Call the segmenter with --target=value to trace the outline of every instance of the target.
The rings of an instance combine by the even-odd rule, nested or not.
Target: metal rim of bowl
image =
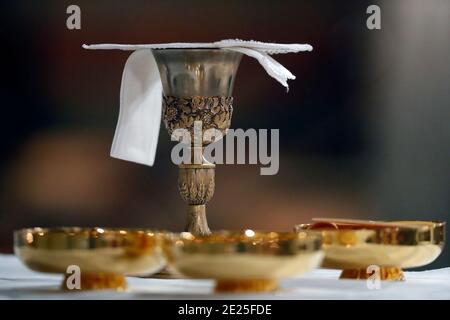
[[[443,248],[445,241],[445,230],[446,222],[440,221],[409,221],[391,221],[398,226],[374,228],[344,229],[322,228],[310,229],[313,223],[299,224],[294,227],[294,231],[298,232],[302,232],[307,230],[311,232],[316,232],[321,235],[324,240],[324,244],[338,244],[348,246],[352,245],[351,241],[339,241],[346,236],[351,240],[351,236],[363,232],[370,232],[369,236],[365,238],[364,243],[389,245],[414,246],[429,244],[438,245]],[[354,244],[361,244],[359,242]]]

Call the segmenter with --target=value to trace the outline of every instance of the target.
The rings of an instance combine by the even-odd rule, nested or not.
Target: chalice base
[[[274,291],[278,288],[278,284],[276,280],[262,279],[257,279],[255,280],[217,280],[215,290],[217,292],[233,292],[237,293],[248,292],[267,292]]]
[[[380,267],[379,273],[380,277],[380,280],[387,281],[404,281],[405,279],[404,274],[401,268],[397,267]],[[340,275],[340,279],[368,279],[373,274],[367,273],[367,268],[363,268],[359,269],[344,269]]]
[[[127,287],[127,285],[124,274],[104,273],[82,273],[80,280],[80,290],[111,290],[124,291]],[[79,291],[75,289],[72,290],[68,288],[67,283],[68,278],[72,275],[66,275],[61,286],[63,290],[70,291]]]

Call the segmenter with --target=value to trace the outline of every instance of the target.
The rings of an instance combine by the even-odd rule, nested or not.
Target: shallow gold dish
[[[239,232],[216,232],[209,236],[199,237],[186,233],[168,238],[165,247],[167,253],[169,268],[174,272],[191,278],[216,279],[216,291],[241,292],[269,291],[275,290],[279,279],[305,273],[319,266],[323,257],[320,236],[306,232],[295,233],[255,232],[250,230]]]
[[[383,222],[359,226],[355,225],[342,225],[321,223],[320,225],[306,224],[300,224],[295,227],[296,232],[302,232],[313,229],[322,235],[325,257],[322,264],[323,268],[344,269],[340,278],[361,279],[367,279],[378,267],[380,280],[404,280],[403,269],[424,266],[434,261],[442,252],[445,241],[445,222],[417,221],[396,221],[394,222]]]
[[[95,228],[59,228],[51,229],[33,228],[14,231],[14,252],[24,264],[33,270],[41,272],[58,273],[66,276],[62,284],[62,289],[80,289],[84,290],[95,289],[126,289],[126,283],[124,275],[143,275],[155,273],[165,267],[165,259],[161,245],[162,233],[144,230],[111,229]],[[77,267],[80,275],[79,280],[80,288],[72,286],[78,281],[74,277]]]

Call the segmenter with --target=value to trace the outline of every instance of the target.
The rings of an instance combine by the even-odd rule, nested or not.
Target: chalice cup
[[[206,217],[206,205],[213,195],[215,186],[215,164],[208,162],[204,156],[204,148],[212,141],[203,139],[203,135],[195,134],[200,124],[202,133],[209,129],[214,129],[225,135],[230,125],[233,109],[233,97],[231,96],[235,77],[242,55],[241,53],[224,49],[208,49],[191,48],[187,49],[162,49],[152,50],[159,70],[163,88],[163,121],[171,137],[177,129],[183,129],[190,134],[189,148],[191,162],[179,164],[178,188],[182,199],[187,203],[187,222],[185,230],[195,235],[207,235],[211,234]]]

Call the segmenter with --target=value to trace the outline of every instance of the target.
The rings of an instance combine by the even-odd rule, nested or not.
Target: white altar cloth
[[[127,277],[129,288],[126,292],[104,291],[80,291],[64,292],[59,289],[63,276],[29,271],[14,255],[0,255],[0,299],[350,299],[354,300],[359,299],[450,299],[450,268],[416,272],[404,272],[407,280],[403,282],[381,282],[381,289],[368,289],[366,281],[350,280],[338,280],[339,271],[320,269],[300,278],[286,279],[280,282],[280,289],[273,293],[249,294],[223,294],[213,293],[213,280],[169,279],[139,278],[133,277]]]

